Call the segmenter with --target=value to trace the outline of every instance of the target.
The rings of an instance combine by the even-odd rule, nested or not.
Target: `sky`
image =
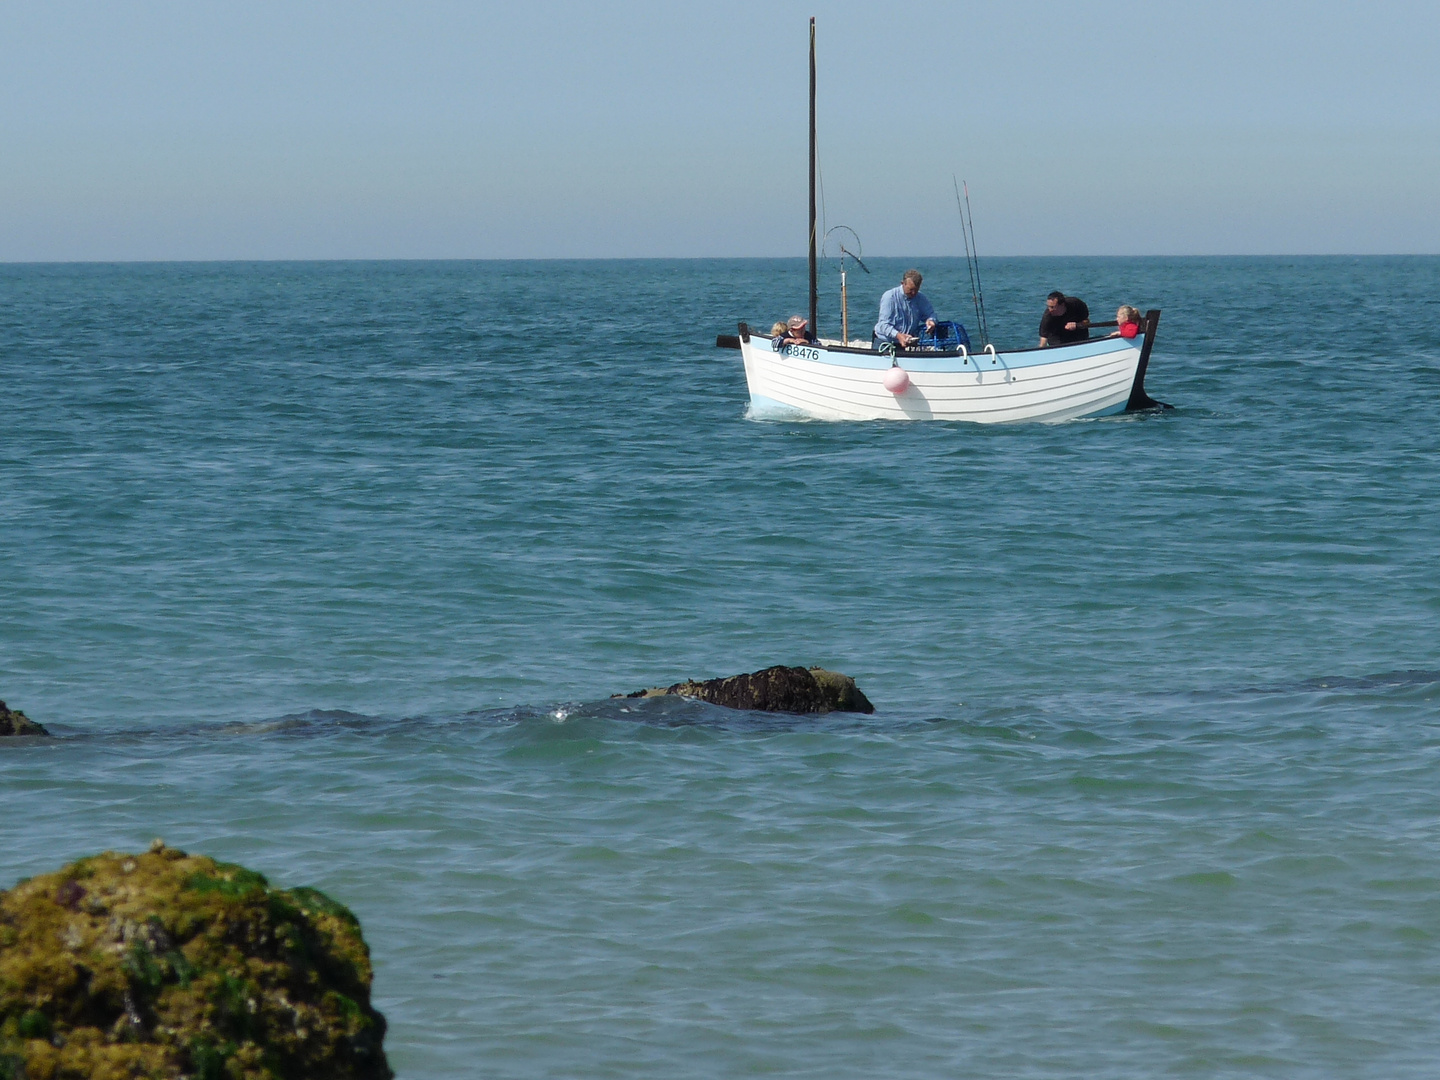
[[[385,3],[0,0],[0,261],[220,259],[713,257],[804,255],[806,236],[808,17],[817,17],[820,158],[826,224],[853,227],[867,255],[934,256],[961,252],[952,177],[968,181],[981,255],[1316,254],[1440,253],[1440,17],[1434,0],[989,3],[762,2],[581,4],[544,0]]]

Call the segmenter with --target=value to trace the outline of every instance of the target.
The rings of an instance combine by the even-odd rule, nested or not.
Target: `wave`
[[[458,727],[491,729],[562,727],[573,733],[578,729],[619,724],[666,729],[707,729],[719,732],[894,732],[942,724],[955,725],[978,736],[1027,741],[1036,737],[1035,726],[1070,728],[1079,716],[1119,718],[1137,708],[1150,717],[1148,703],[1161,699],[1198,704],[1263,699],[1297,699],[1288,707],[1303,709],[1320,697],[1330,701],[1358,696],[1371,698],[1395,695],[1408,702],[1440,697],[1440,669],[1398,669],[1361,675],[1326,675],[1281,682],[1200,689],[1152,689],[1121,694],[1064,694],[957,705],[943,713],[899,707],[870,716],[848,713],[805,715],[739,710],[676,696],[530,704],[447,713],[385,716],[340,709],[317,708],[252,720],[215,722],[202,720],[172,725],[79,730],[54,722],[47,725],[58,741],[217,740],[265,737],[316,739],[342,735],[385,736]]]

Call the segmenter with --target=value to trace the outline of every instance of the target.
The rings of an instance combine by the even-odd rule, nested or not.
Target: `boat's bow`
[[[1144,343],[1141,348],[1134,380],[1125,411],[1129,412],[1153,409],[1170,409],[1173,407],[1149,396],[1144,387],[1144,381],[1152,348],[1155,340],[1161,313],[1161,309],[1150,309],[1146,314],[1142,329]]]

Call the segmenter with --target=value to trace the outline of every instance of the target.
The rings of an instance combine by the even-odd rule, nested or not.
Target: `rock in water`
[[[30,719],[21,711],[7,709],[5,702],[0,701],[0,737],[13,736],[48,736],[49,732],[40,724]]]
[[[628,697],[646,697],[678,695],[732,708],[805,714],[838,711],[873,713],[874,707],[849,676],[817,667],[811,668],[775,666],[752,673],[698,682],[692,680],[661,688],[637,691]]]
[[[170,1078],[189,1077],[206,1080],[389,1080],[393,1076],[382,1049],[386,1020],[370,1005],[371,965],[359,923],[349,910],[312,889],[275,890],[258,873],[200,856],[190,856],[155,841],[149,853],[131,856],[107,852],[0,892],[0,1079],[11,1080]]]

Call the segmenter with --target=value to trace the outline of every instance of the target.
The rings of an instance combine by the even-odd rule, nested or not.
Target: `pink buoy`
[[[882,381],[884,388],[893,394],[901,394],[908,388],[910,380],[908,374],[904,369],[893,365],[884,375]]]

